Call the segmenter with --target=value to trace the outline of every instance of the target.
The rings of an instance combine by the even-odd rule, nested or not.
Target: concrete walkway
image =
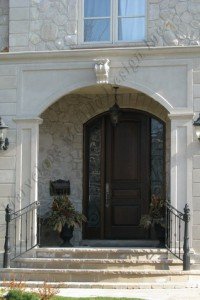
[[[123,290],[101,289],[73,289],[67,288],[69,289],[61,289],[59,293],[59,295],[70,297],[116,297],[135,298],[139,298],[147,300],[200,300],[200,288],[196,288],[174,289],[141,289],[127,290],[123,289]]]

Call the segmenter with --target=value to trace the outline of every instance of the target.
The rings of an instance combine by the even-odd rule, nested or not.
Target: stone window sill
[[[103,44],[99,43],[89,44],[82,44],[70,46],[70,49],[87,49],[106,48],[110,48],[129,47],[145,47],[153,46],[153,43],[151,42],[136,42],[132,43],[114,43],[116,44],[109,43]]]

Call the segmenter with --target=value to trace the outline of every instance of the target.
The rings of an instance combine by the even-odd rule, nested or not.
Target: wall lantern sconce
[[[196,121],[193,122],[193,126],[195,127],[196,135],[199,141],[200,141],[200,113],[199,116]]]
[[[113,87],[115,91],[115,96],[114,94],[115,99],[115,103],[114,104],[109,110],[111,122],[115,127],[118,124],[119,120],[120,112],[120,108],[117,102],[117,91],[119,87],[118,86],[114,86],[116,87]]]
[[[7,132],[8,126],[6,125],[5,124],[0,116],[0,150],[7,150],[9,145],[9,142],[7,136]]]

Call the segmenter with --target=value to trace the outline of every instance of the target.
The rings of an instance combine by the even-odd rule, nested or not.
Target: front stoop
[[[40,248],[32,250],[23,257],[15,259],[11,269],[0,269],[0,280],[5,281],[10,280],[25,281],[27,286],[37,287],[41,285],[44,281],[49,283],[54,286],[73,288],[107,288],[114,289],[155,288],[167,288],[200,287],[200,271],[195,270],[189,271],[182,271],[182,262],[176,259],[168,258],[167,250],[163,249],[137,248],[87,248]]]

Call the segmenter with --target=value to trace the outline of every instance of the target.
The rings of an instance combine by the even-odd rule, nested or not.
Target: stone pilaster
[[[26,118],[17,118],[13,121],[15,121],[17,125],[17,137],[16,170],[17,174],[16,183],[15,207],[15,211],[25,207],[30,204],[38,200],[38,160],[39,126],[42,122],[42,119],[38,118],[24,119]],[[33,218],[33,241],[36,241],[37,233],[37,214],[35,210]],[[20,236],[17,238],[20,239]]]
[[[171,192],[170,200],[172,205],[180,211],[183,212],[184,207],[187,202],[192,213],[193,206],[192,208],[192,153],[193,131],[193,113],[186,113],[169,114],[169,118],[171,119],[171,172],[170,184]],[[190,243],[192,246],[192,230],[193,218],[191,218],[190,225]]]

